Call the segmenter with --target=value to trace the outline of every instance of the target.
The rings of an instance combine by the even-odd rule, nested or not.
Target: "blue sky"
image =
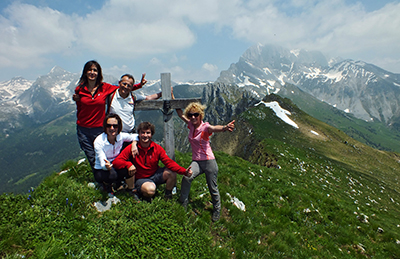
[[[319,50],[328,57],[339,57],[360,60],[377,65],[391,72],[400,73],[400,1],[306,0],[201,0],[174,0],[170,1],[156,0],[98,0],[94,1],[78,0],[1,0],[0,5],[0,76],[0,81],[5,81],[17,76],[34,79],[49,72],[56,65],[70,72],[80,73],[85,62],[94,58],[100,63],[104,73],[118,77],[125,73],[132,73],[138,80],[145,71],[148,79],[160,79],[160,73],[171,72],[173,81],[215,81],[219,75],[220,71],[228,69],[231,64],[237,62],[246,49],[255,44],[274,44],[293,49]]]

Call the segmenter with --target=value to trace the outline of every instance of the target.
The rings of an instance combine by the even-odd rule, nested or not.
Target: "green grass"
[[[300,127],[296,129],[277,118],[271,110],[262,106],[252,108],[238,116],[234,133],[217,133],[211,138],[212,143],[226,152],[215,151],[219,170],[218,183],[223,207],[220,221],[211,223],[212,207],[204,174],[193,180],[187,212],[177,201],[179,192],[171,202],[162,200],[163,186],[159,189],[158,195],[152,203],[142,202],[136,205],[131,197],[124,193],[116,194],[122,202],[103,213],[96,212],[93,202],[106,199],[106,194],[86,186],[93,178],[87,164],[76,165],[74,161],[67,161],[60,169],[69,171],[61,175],[54,174],[47,178],[37,187],[24,194],[1,194],[0,199],[0,257],[5,258],[19,258],[23,256],[33,258],[196,258],[400,258],[400,220],[399,187],[400,156],[395,153],[376,150],[353,139],[342,132],[301,112],[289,100],[283,100],[280,105],[291,112],[291,117]],[[187,168],[191,161],[191,155],[176,152],[176,161]],[[232,203],[234,197],[245,204],[245,212]],[[241,156],[227,155],[228,151]],[[310,130],[316,131],[319,135],[311,134]],[[178,189],[182,179],[178,176]]]
[[[117,194],[122,201],[104,213],[99,213],[92,207],[94,202],[105,198],[105,194],[86,185],[93,179],[86,164],[76,165],[70,161],[63,167],[69,167],[68,173],[61,175],[53,174],[35,189],[20,195],[6,194],[0,195],[0,246],[1,256],[5,258],[16,258],[18,254],[33,258],[114,258],[118,257],[135,258],[326,258],[399,258],[400,245],[396,244],[396,240],[400,240],[400,215],[397,202],[389,201],[388,197],[397,198],[395,191],[386,188],[383,182],[371,182],[359,176],[356,171],[349,171],[342,165],[326,158],[306,159],[310,155],[307,151],[288,147],[280,159],[281,169],[262,167],[217,151],[216,156],[219,166],[219,185],[223,206],[221,221],[214,223],[210,222],[212,208],[204,176],[200,176],[193,182],[190,195],[191,199],[187,212],[175,201],[164,201],[160,195],[151,203],[143,202],[136,204],[126,193]],[[177,162],[183,165],[190,164],[190,154],[177,154]],[[232,204],[229,194],[244,203],[246,210],[242,211]],[[364,215],[369,218],[363,223]],[[385,230],[380,234],[378,228]]]
[[[27,194],[22,195],[2,194],[1,199],[1,229],[0,246],[1,256],[9,256],[18,254],[34,258],[57,258],[62,257],[95,258],[116,258],[121,255],[130,258],[182,258],[187,255],[192,258],[197,257],[210,257],[210,238],[202,232],[197,232],[189,223],[186,213],[180,205],[174,202],[167,202],[157,197],[153,203],[144,203],[135,204],[130,196],[125,193],[120,194],[121,203],[112,206],[112,209],[101,214],[96,211],[93,205],[94,201],[105,200],[105,194],[97,190],[87,187],[87,182],[93,180],[86,164],[70,167],[68,173],[61,175],[55,174],[45,179],[43,183],[35,189],[31,189]]]
[[[391,151],[400,152],[400,135],[397,129],[395,128],[388,127],[385,122],[381,122],[376,119],[373,121],[366,121],[355,117],[351,114],[348,114],[343,111],[337,109],[328,104],[317,99],[309,94],[302,91],[298,88],[287,83],[284,91],[280,93],[281,96],[289,98],[302,110],[315,118],[320,120],[344,132],[349,136],[357,140],[374,148]]]

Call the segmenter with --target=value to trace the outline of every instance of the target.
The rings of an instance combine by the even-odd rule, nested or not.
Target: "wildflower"
[[[68,198],[66,198],[66,205],[68,205],[69,201],[68,203]]]

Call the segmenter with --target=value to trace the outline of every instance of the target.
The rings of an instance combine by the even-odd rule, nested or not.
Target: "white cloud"
[[[400,3],[390,3],[378,10],[371,12],[367,12],[361,3],[349,4],[342,0],[329,0],[325,1],[308,1],[296,2],[296,5],[287,6],[287,3],[280,6],[276,4],[272,5],[268,2],[249,1],[254,4],[252,9],[248,8],[242,16],[238,16],[232,26],[233,32],[237,37],[255,42],[270,43],[291,47],[300,47],[311,50],[320,50],[325,53],[347,57],[359,59],[367,58],[374,52],[375,57],[377,52],[382,58],[390,56],[394,53],[399,57],[400,47],[398,43],[400,39]]]
[[[126,65],[123,65],[119,66],[115,65],[109,68],[103,68],[103,73],[106,74],[112,75],[117,78],[119,79],[121,75],[126,74],[126,73],[133,74],[130,68]]]
[[[142,55],[164,53],[186,48],[192,45],[195,40],[195,36],[186,23],[183,21],[181,16],[172,16],[169,9],[174,8],[178,8],[177,4],[157,0],[143,2],[122,0],[110,0],[101,9],[90,14],[85,17],[80,25],[80,37],[83,45],[89,49],[100,52],[104,55],[120,58],[136,57]]]
[[[215,29],[208,37],[221,33],[232,33],[224,36],[250,43],[269,43],[312,50],[320,50],[325,53],[358,59],[379,64],[400,68],[400,15],[400,3],[396,2],[389,4],[378,10],[368,13],[360,2],[352,4],[344,0],[303,0],[299,1],[253,0],[206,0],[202,1],[188,0],[165,1],[159,0],[107,0],[103,6],[85,16],[71,15],[45,7],[41,7],[15,2],[2,12],[4,16],[0,16],[0,67],[24,67],[39,66],[49,60],[51,54],[76,56],[82,59],[87,55],[115,59],[115,63],[127,63],[143,56],[147,61],[149,56],[155,57],[148,65],[154,65],[161,69],[172,69],[187,75],[189,69],[182,61],[189,62],[184,55],[173,54],[184,50],[195,51],[190,49],[197,41],[199,36],[195,29],[204,25]],[[217,66],[205,63],[200,72],[193,68],[196,77],[205,72],[217,74]],[[162,58],[170,58],[168,64]]]
[[[205,70],[209,72],[214,72],[218,71],[218,67],[215,65],[207,63],[204,63],[202,67]]]
[[[0,53],[1,59],[0,66],[13,66],[23,68],[29,67],[33,65],[37,65],[46,60],[46,55],[58,52],[66,52],[73,44],[76,38],[73,32],[73,25],[71,17],[49,8],[40,8],[30,5],[16,3],[9,6],[4,12],[7,16],[0,16],[0,49]]]

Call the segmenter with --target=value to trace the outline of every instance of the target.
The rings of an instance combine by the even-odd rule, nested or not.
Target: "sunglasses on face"
[[[117,124],[106,124],[106,127],[109,128],[113,127],[115,129],[119,128],[119,125]]]
[[[188,113],[188,117],[191,118],[194,116],[196,118],[201,114],[198,113]]]
[[[122,82],[121,84],[126,87],[132,88],[131,87],[133,86],[125,82]]]

